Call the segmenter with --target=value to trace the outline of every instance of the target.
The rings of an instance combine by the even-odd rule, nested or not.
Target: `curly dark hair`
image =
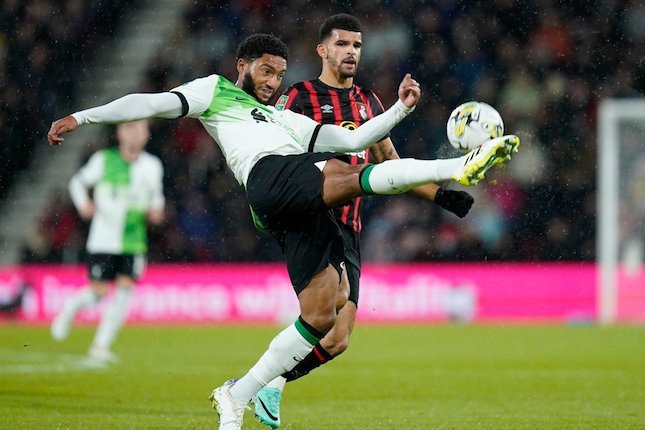
[[[250,62],[266,54],[278,56],[288,60],[288,48],[286,44],[276,36],[272,34],[256,33],[249,36],[242,41],[238,47],[236,57],[237,60],[242,58]]]
[[[325,20],[321,26],[319,32],[319,39],[321,43],[330,36],[333,29],[343,30],[355,32],[362,32],[362,28],[360,23],[357,18],[348,14],[342,13],[340,14],[332,15]]]

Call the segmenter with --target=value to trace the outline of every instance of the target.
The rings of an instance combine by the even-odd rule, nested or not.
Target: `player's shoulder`
[[[94,152],[90,157],[90,159],[95,158],[103,158],[111,156],[118,154],[118,147],[116,146],[107,146]]]
[[[186,87],[199,87],[199,88],[216,86],[219,82],[227,82],[226,78],[220,75],[216,74],[213,74],[205,76],[195,78],[192,80],[184,83],[175,89],[180,90]]]
[[[283,95],[287,95],[289,97],[303,97],[307,96],[312,93],[323,91],[327,89],[324,84],[317,79],[313,79],[311,80],[305,80],[294,83],[289,86],[283,93]]]
[[[358,94],[362,94],[368,97],[372,97],[378,99],[380,99],[379,98],[376,93],[370,86],[362,85],[360,85],[355,83],[354,82],[353,87],[354,92]]]
[[[310,92],[310,84],[306,84],[312,81],[300,81],[290,85],[290,86],[285,89],[277,100],[275,104],[276,109],[280,111],[291,109],[295,106],[300,105],[303,97]]]
[[[161,166],[162,164],[161,159],[157,156],[147,151],[143,151],[140,155],[142,161],[155,165],[157,165]]]
[[[316,85],[317,80],[302,80],[304,81],[299,81],[294,83],[289,86],[288,90],[290,90],[294,89],[300,91],[309,91],[312,86],[315,87]]]
[[[85,159],[84,164],[86,167],[93,168],[97,165],[103,164],[108,156],[109,158],[109,153],[111,152],[113,147],[107,147],[97,150],[92,153]]]

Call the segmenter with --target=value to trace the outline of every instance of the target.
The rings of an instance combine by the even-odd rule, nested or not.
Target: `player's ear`
[[[243,58],[239,58],[237,61],[236,66],[237,70],[240,75],[244,74],[249,63]]]
[[[316,49],[319,56],[324,59],[327,55],[327,49],[325,45],[326,44],[321,43],[317,45]]]

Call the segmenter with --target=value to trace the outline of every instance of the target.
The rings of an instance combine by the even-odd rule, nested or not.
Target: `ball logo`
[[[502,136],[503,131],[501,125],[492,123],[490,122],[484,122],[482,126],[485,131],[492,137],[490,138],[496,138]]]
[[[466,127],[470,120],[474,119],[475,121],[477,118],[476,107],[476,103],[470,103],[465,106],[459,112],[455,120],[454,131],[456,137],[459,138],[463,137],[465,132]]]

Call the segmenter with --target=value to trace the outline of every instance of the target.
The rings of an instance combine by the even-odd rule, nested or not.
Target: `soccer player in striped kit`
[[[317,79],[298,82],[286,89],[276,103],[277,109],[288,109],[307,116],[322,124],[336,124],[353,130],[385,110],[375,92],[353,83],[361,57],[362,31],[359,21],[353,16],[346,14],[331,15],[321,26],[317,51],[322,60],[322,72]],[[314,348],[295,368],[270,382],[267,386],[260,390],[254,399],[256,415],[261,422],[273,428],[278,428],[281,424],[279,407],[285,383],[299,378],[344,352],[348,347],[355,320],[359,295],[359,282],[361,266],[360,240],[361,222],[360,213],[361,197],[359,196],[342,206],[333,208],[344,238],[346,255],[344,281],[349,283],[349,300],[339,312],[334,326]],[[466,192],[445,189],[435,184],[431,183],[410,190],[416,194],[437,204],[461,217],[466,215],[473,203],[473,198]],[[400,158],[388,134],[369,148],[360,152],[347,154],[345,161],[352,165],[381,162]]]

